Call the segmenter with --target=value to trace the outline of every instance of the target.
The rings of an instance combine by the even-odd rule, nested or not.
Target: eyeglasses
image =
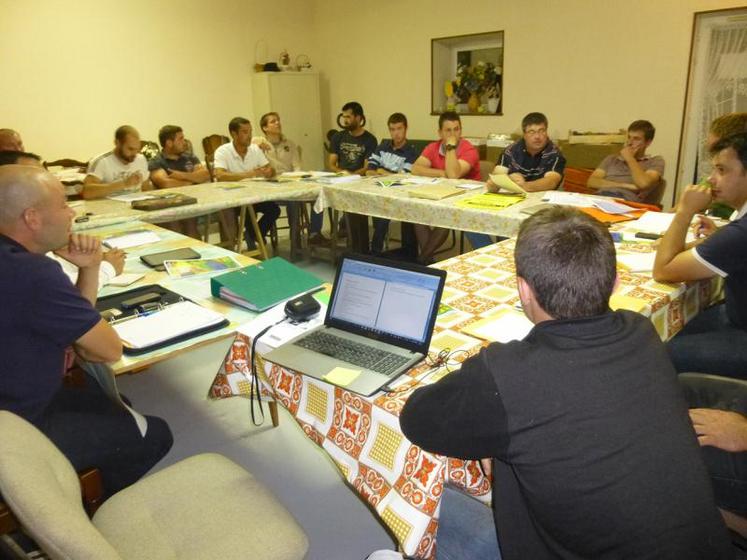
[[[547,134],[547,130],[546,128],[542,128],[540,129],[529,129],[525,130],[524,134],[531,136],[543,136]]]

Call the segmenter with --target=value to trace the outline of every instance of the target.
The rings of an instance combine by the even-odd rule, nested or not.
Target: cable
[[[253,338],[251,347],[250,370],[251,379],[250,392],[250,412],[252,423],[256,426],[260,426],[264,423],[265,417],[260,391],[259,376],[256,366],[256,349],[257,341],[265,334],[274,327],[288,320],[287,316],[281,320],[264,328]],[[255,390],[256,392],[256,400],[259,404],[259,408],[261,420],[258,424],[255,415]]]
[[[451,373],[453,366],[461,365],[461,363],[470,357],[470,351],[462,349],[451,351],[447,348],[441,350],[436,354],[429,352],[424,361],[430,368],[423,372],[416,377],[409,379],[414,380],[415,384],[422,382],[427,377],[441,369],[442,367],[446,367],[447,373]],[[405,386],[394,388],[389,387],[388,385],[382,388],[386,393],[394,395],[410,390],[413,386],[406,382]],[[455,356],[463,356],[460,360],[454,359]]]

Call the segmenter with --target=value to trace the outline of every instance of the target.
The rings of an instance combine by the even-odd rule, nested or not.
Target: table
[[[77,217],[88,217],[85,221],[73,223],[75,231],[82,231],[106,225],[138,220],[151,223],[160,223],[181,220],[211,213],[230,208],[267,201],[283,200],[296,201],[314,201],[318,196],[319,184],[301,181],[280,182],[276,183],[265,181],[247,181],[245,182],[225,182],[200,184],[157,190],[153,194],[179,193],[197,198],[196,204],[150,211],[132,210],[130,203],[107,199],[89,200],[74,205]]]
[[[406,440],[399,427],[398,416],[409,395],[418,387],[436,381],[448,373],[445,367],[431,373],[428,365],[423,363],[409,372],[396,393],[380,393],[367,398],[264,361],[258,356],[269,392],[291,413],[307,436],[329,454],[345,479],[371,507],[395,536],[406,554],[427,558],[434,558],[441,495],[444,483],[450,482],[483,502],[489,502],[491,486],[475,461],[464,461],[427,453]],[[448,348],[454,353],[454,366],[488,343],[463,333],[466,327],[486,317],[517,314],[518,293],[516,289],[513,257],[514,241],[510,239],[433,265],[448,272],[442,303],[431,344],[432,353]],[[670,338],[690,319],[718,296],[720,287],[718,281],[704,281],[687,286],[656,283],[650,276],[620,272],[620,287],[616,295],[620,307],[634,308],[651,319],[663,341]],[[244,393],[248,384],[250,339],[238,334],[210,389],[214,398]],[[625,252],[652,252],[651,243],[631,243],[624,246]]]
[[[128,290],[139,286],[157,283],[227,317],[230,323],[225,327],[188,340],[136,356],[123,355],[121,359],[109,366],[115,375],[138,370],[186,351],[212,342],[233,335],[237,326],[256,317],[255,313],[211,297],[208,275],[202,275],[181,279],[171,279],[166,272],[159,272],[145,266],[140,260],[141,255],[187,247],[193,248],[204,258],[231,256],[244,266],[258,262],[253,259],[237,254],[225,249],[199,241],[148,223],[133,221],[92,229],[86,232],[101,237],[108,237],[136,230],[149,230],[155,232],[162,239],[158,242],[126,249],[127,254],[125,271],[129,273],[143,273],[146,277],[127,287],[105,286],[99,293],[99,297]]]

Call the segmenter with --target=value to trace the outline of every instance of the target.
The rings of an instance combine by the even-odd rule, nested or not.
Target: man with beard
[[[90,199],[103,198],[116,192],[146,190],[150,188],[147,159],[140,153],[141,145],[139,133],[134,127],[127,125],[122,125],[115,131],[114,150],[103,154],[92,160],[89,164],[86,177],[84,181],[82,195],[84,199]]]
[[[365,118],[362,106],[356,102],[348,102],[343,106],[341,116],[343,130],[337,133],[331,140],[329,160],[329,166],[333,171],[364,175],[367,168],[367,160],[377,147],[376,137],[364,128]]]

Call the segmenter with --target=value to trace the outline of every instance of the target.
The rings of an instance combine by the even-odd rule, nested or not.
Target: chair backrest
[[[205,162],[209,172],[212,181],[214,178],[214,154],[218,147],[231,141],[227,136],[217,134],[213,134],[203,138],[202,144],[205,155]]]
[[[481,181],[485,182],[488,180],[489,176],[495,167],[495,163],[491,161],[484,160],[480,160],[479,163],[480,169],[480,173]]]
[[[25,529],[52,559],[76,559],[121,560],[120,556],[91,523],[83,507],[79,479],[71,464],[47,437],[27,421],[8,411],[0,411],[0,490],[8,506]]]
[[[587,182],[590,176],[593,172],[593,169],[567,166],[564,171],[562,190],[570,192],[588,193],[590,194],[595,192],[594,190],[587,187]]]
[[[69,158],[63,158],[57,160],[51,161],[47,161],[43,162],[43,166],[47,169],[50,167],[58,167],[56,166],[67,168],[79,168],[85,170],[88,164],[85,162]]]

